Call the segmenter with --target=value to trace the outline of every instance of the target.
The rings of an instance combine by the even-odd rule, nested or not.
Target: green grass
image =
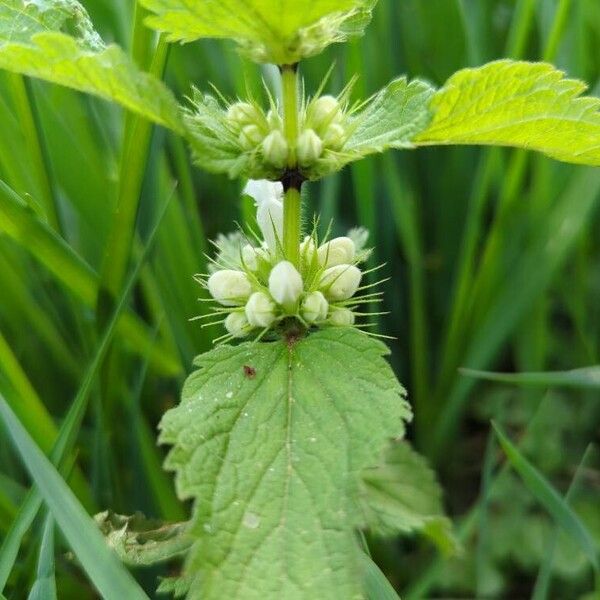
[[[408,390],[416,413],[410,436],[439,472],[466,551],[462,562],[445,562],[428,546],[412,540],[369,540],[373,558],[403,598],[473,595],[488,588],[488,597],[530,597],[541,565],[545,565],[535,597],[577,598],[594,589],[590,560],[568,573],[560,568],[562,536],[553,548],[554,522],[543,512],[551,500],[557,522],[578,523],[597,549],[600,529],[585,507],[600,503],[597,452],[579,469],[581,457],[590,443],[597,448],[600,419],[596,372],[575,370],[600,364],[600,170],[565,165],[523,152],[442,147],[369,159],[307,188],[306,224],[318,210],[324,227],[333,219],[336,234],[358,224],[368,226],[377,251],[372,264],[387,261],[386,308],[392,314],[379,320],[379,332],[392,336],[393,365]],[[204,311],[192,274],[205,271],[209,240],[231,229],[250,212],[238,194],[242,184],[196,170],[181,139],[103,102],[51,85],[0,72],[0,392],[35,444],[50,457],[67,426],[72,428],[58,464],[75,498],[36,453],[35,487],[8,440],[10,435],[0,423],[0,537],[12,550],[0,556],[0,592],[10,600],[57,585],[59,598],[93,598],[93,585],[66,556],[72,530],[54,510],[62,494],[89,512],[107,507],[125,515],[137,510],[173,521],[185,517],[187,508],[178,504],[154,441],[155,426],[162,413],[176,402],[193,357],[209,347],[217,333],[188,320]],[[374,92],[400,73],[424,77],[439,85],[456,69],[503,57],[553,61],[571,75],[589,81],[596,96],[600,89],[600,7],[597,0],[380,0],[366,37],[350,45],[334,47],[303,65],[308,91],[316,88],[332,62],[336,62],[327,89],[337,93],[350,75],[360,74],[354,93],[357,98]],[[144,68],[163,75],[181,99],[189,93],[190,82],[205,90],[213,83],[230,96],[260,93],[259,79],[273,74],[241,60],[227,43],[203,42],[169,48],[143,28],[131,2],[88,0],[85,4],[106,40],[119,41]],[[493,491],[505,485],[518,498],[523,530],[534,539],[542,512],[548,556],[501,556],[492,517],[509,511],[509,495]],[[526,470],[538,494],[496,466],[503,456],[495,444],[485,453],[492,418],[515,440],[513,458]],[[147,594],[152,594],[158,570],[133,573]],[[390,595],[372,572],[370,598]],[[143,261],[137,278],[120,311],[130,271]],[[490,565],[502,573],[502,588],[491,586]],[[158,219],[162,219],[149,256],[144,253]],[[577,472],[578,484],[566,503],[561,500]],[[44,473],[57,486],[41,488]],[[106,340],[115,309],[121,313]],[[53,519],[64,534],[53,536]],[[465,576],[450,580],[449,568]]]

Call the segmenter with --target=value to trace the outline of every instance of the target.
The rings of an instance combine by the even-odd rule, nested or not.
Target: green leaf
[[[200,38],[223,38],[235,40],[243,52],[258,62],[281,64],[294,64],[302,59],[319,53],[330,44],[344,41],[361,34],[370,20],[372,10],[377,0],[195,0],[141,0],[141,4],[155,14],[147,20],[149,26],[168,34],[169,41],[190,42]]]
[[[434,91],[431,86],[420,80],[409,81],[405,76],[394,80],[372,97],[359,105],[350,108],[343,125],[349,136],[340,150],[326,149],[313,167],[303,170],[303,175],[312,180],[318,179],[342,169],[348,163],[359,160],[373,153],[380,153],[392,148],[397,149],[405,149],[414,148],[413,139],[428,126],[431,118],[428,103]]]
[[[29,436],[1,395],[0,396],[0,415],[26,468],[30,473],[62,532],[77,558],[102,596],[106,598],[127,598],[133,600],[147,600],[147,597],[132,577],[122,566],[107,547],[101,534],[56,469]]]
[[[135,566],[151,565],[171,560],[185,553],[191,547],[191,540],[187,534],[188,523],[163,523],[159,521],[146,519],[140,512],[130,516],[119,515],[110,511],[106,511],[98,514],[94,518],[108,544],[124,563]]]
[[[160,440],[174,445],[165,466],[176,473],[177,492],[182,499],[196,499],[190,532],[195,541],[187,560],[185,574],[193,578],[191,598],[243,597],[248,599],[269,597],[296,598],[361,598],[362,576],[360,552],[355,537],[355,528],[364,525],[359,507],[359,488],[362,471],[380,459],[389,439],[404,434],[404,422],[412,416],[403,390],[383,356],[389,353],[386,346],[356,330],[331,328],[297,339],[267,343],[245,343],[236,347],[220,346],[196,360],[198,368],[185,383],[181,404],[164,415]]]
[[[391,82],[371,99],[363,110],[350,119],[350,127],[354,130],[344,147],[344,152],[356,153],[358,158],[371,153],[382,152],[390,148],[403,149],[414,147],[412,140],[427,127],[431,118],[427,105],[434,92],[433,88],[425,82],[418,80],[408,81],[405,76]]]
[[[579,81],[565,78],[563,73],[549,64],[502,60],[490,63],[478,68],[461,70],[453,75],[441,89],[434,94],[428,106],[434,115],[429,127],[414,139],[417,145],[450,144],[475,144],[511,146],[539,151],[561,161],[600,166],[600,99],[593,97],[581,97],[587,86]]]
[[[171,93],[160,80],[140,70],[126,54],[116,45],[105,46],[94,30],[84,8],[73,0],[47,0],[40,2],[29,2],[25,0],[0,0],[0,69],[35,77],[116,102],[154,122],[182,133],[183,129],[179,106]]]
[[[459,370],[462,374],[469,377],[502,383],[507,383],[525,386],[559,387],[578,388],[589,388],[596,389],[600,388],[600,366],[591,366],[567,371],[549,372],[507,373],[502,373],[476,370],[463,368]]]
[[[600,565],[598,557],[599,549],[594,539],[578,516],[553,487],[523,455],[496,423],[492,423],[495,433],[508,459],[529,490],[552,516],[558,525],[578,543],[582,551],[586,554],[596,573],[600,573]]]
[[[385,536],[418,532],[428,536],[446,554],[456,553],[459,545],[453,535],[451,522],[445,515],[442,503],[442,491],[433,472],[428,465],[425,459],[415,452],[407,442],[402,442],[391,445],[383,463],[379,466],[367,469],[363,475],[363,490],[362,503],[368,526],[374,533]]]
[[[157,590],[157,594],[170,594],[176,598],[182,598],[189,592],[192,582],[190,578],[182,577],[169,577],[161,580]]]

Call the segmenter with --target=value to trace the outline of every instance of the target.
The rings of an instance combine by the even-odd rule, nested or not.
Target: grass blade
[[[51,453],[51,460],[56,465],[60,465],[74,444],[80,426],[87,408],[90,391],[100,369],[116,330],[116,326],[127,305],[127,301],[132,291],[140,272],[148,257],[168,206],[166,202],[147,241],[146,246],[122,293],[121,297],[98,345],[95,353],[67,415],[59,431],[58,436]],[[41,498],[39,492],[34,488],[28,494],[20,509],[16,519],[4,540],[0,549],[0,590],[4,589],[8,577],[16,559],[21,541],[29,529],[41,505]]]
[[[13,443],[25,466],[34,480],[62,532],[82,566],[97,589],[104,598],[127,598],[133,600],[148,600],[146,595],[128,572],[123,567],[109,549],[94,522],[85,511],[56,469],[31,438],[16,417],[2,395],[0,395],[0,414],[11,436]]]
[[[365,593],[367,600],[399,600],[399,596],[383,573],[372,559],[363,552],[361,553],[364,566],[364,583]]]
[[[587,388],[600,389],[600,366],[591,366],[567,371],[547,372],[504,373],[496,372],[482,371],[471,369],[460,369],[460,373],[468,377],[501,383],[505,383],[514,384],[522,386],[545,387]]]
[[[45,520],[40,550],[36,579],[27,600],[57,600],[55,573],[54,550],[54,520],[51,515],[48,515]]]
[[[0,230],[26,249],[56,277],[59,281],[88,307],[93,309],[98,285],[98,276],[92,268],[74,252],[72,248],[52,230],[29,210],[26,203],[8,186],[0,179]],[[150,337],[147,328],[138,317],[132,314],[125,314],[119,328],[135,349],[139,349],[143,352],[148,346]],[[155,348],[152,354],[152,364],[167,374],[179,373],[180,368],[179,361],[163,348]]]
[[[529,490],[562,528],[576,540],[588,558],[597,574],[600,570],[600,566],[598,558],[598,548],[594,539],[579,518],[555,489],[535,467],[527,460],[496,423],[492,422],[493,429],[510,463],[517,472]]]

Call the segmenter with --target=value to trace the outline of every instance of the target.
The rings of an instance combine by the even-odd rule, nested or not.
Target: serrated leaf
[[[80,3],[75,0],[38,0],[34,2],[19,0],[1,0],[0,5],[0,45],[7,43],[27,43],[36,33],[51,31],[60,31],[81,39],[90,48],[103,46],[101,40],[92,25],[87,13]]]
[[[147,21],[150,26],[167,34],[170,41],[190,42],[200,38],[225,38],[235,40],[242,51],[258,62],[271,62],[277,64],[293,64],[302,59],[319,53],[330,44],[344,41],[356,35],[360,35],[370,20],[371,11],[377,0],[149,0],[141,0],[141,4],[154,13]]]
[[[189,598],[329,598],[361,598],[362,589],[360,552],[355,539],[355,527],[363,525],[358,505],[360,476],[366,467],[379,461],[389,438],[403,435],[405,422],[411,415],[403,390],[383,356],[389,352],[384,345],[353,329],[326,329],[297,340],[243,344],[236,347],[220,346],[196,360],[198,368],[185,383],[181,404],[163,416],[160,441],[173,445],[165,465],[176,472],[177,492],[182,499],[196,499],[190,534],[196,538],[186,564],[185,575],[194,578]]]
[[[394,80],[358,108],[351,111],[344,123],[344,127],[350,134],[340,151],[326,150],[321,157],[310,170],[303,170],[303,174],[309,179],[314,180],[337,171],[344,167],[348,163],[359,160],[373,153],[380,153],[392,148],[399,149],[414,148],[413,139],[429,125],[431,115],[427,105],[434,91],[431,86],[420,80],[409,81],[405,76]]]
[[[157,594],[170,594],[175,598],[183,598],[189,591],[191,586],[191,582],[190,578],[180,577],[170,577],[161,579],[160,583],[157,589]]]
[[[464,69],[454,74],[443,87],[432,96],[429,107],[434,116],[428,128],[416,137],[415,143],[419,145],[446,144],[470,144],[503,145],[536,150],[561,161],[600,166],[600,99],[593,97],[581,97],[587,86],[579,81],[565,78],[563,73],[549,64],[501,60],[473,69]]]
[[[433,88],[425,82],[418,80],[408,81],[404,76],[393,81],[375,95],[362,111],[349,121],[354,129],[343,150],[363,156],[376,152],[382,152],[391,148],[402,149],[414,147],[412,141],[415,136],[426,128],[431,118],[427,105],[434,92]]]
[[[160,80],[140,70],[126,54],[116,45],[105,46],[93,28],[83,7],[73,0],[47,0],[40,2],[29,2],[25,0],[0,0],[0,69],[34,77],[98,96],[116,102],[154,122],[182,133],[183,129],[179,106],[171,93]]]
[[[406,441],[390,446],[383,463],[376,467],[367,469],[363,475],[363,490],[362,503],[369,528],[375,533],[385,536],[418,532],[428,537],[446,554],[455,554],[460,546],[453,534],[451,522],[445,515],[442,503],[442,491],[433,472],[424,458],[417,454]]]
[[[165,523],[155,520],[145,518],[140,512],[130,516],[120,515],[109,510],[96,515],[94,519],[105,537],[108,544],[124,563],[135,566],[142,566],[151,565],[171,560],[184,554],[190,547],[191,541],[187,533],[188,523]]]

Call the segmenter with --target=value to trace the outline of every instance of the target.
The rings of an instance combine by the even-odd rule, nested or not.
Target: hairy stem
[[[285,65],[281,67],[283,104],[284,132],[289,149],[288,162],[288,171],[293,171],[297,168],[296,145],[298,134],[299,109],[298,104],[298,82],[297,65]],[[286,190],[284,200],[284,217],[283,248],[286,259],[297,267],[299,263],[299,248],[301,236],[301,199],[299,185],[285,182]]]
[[[284,134],[289,147],[288,164],[288,169],[293,169],[297,167],[296,150],[296,145],[298,134],[298,84],[297,65],[285,65],[281,67],[282,79],[283,110],[284,126]]]
[[[285,193],[284,202],[284,219],[283,242],[283,248],[286,259],[296,266],[299,266],[300,252],[299,248],[301,235],[301,199],[300,190],[294,187],[290,187]]]

